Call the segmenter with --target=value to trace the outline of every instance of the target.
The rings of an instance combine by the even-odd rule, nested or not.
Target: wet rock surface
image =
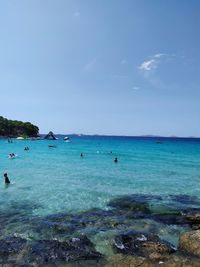
[[[4,239],[1,239],[0,242],[0,264],[3,264],[0,266],[7,266],[7,265],[4,264],[9,264],[8,266],[14,266],[16,265],[16,261],[18,256],[25,248],[27,244],[27,241],[24,239],[17,237],[8,237]]]
[[[147,258],[153,261],[158,261],[163,259],[170,254],[175,252],[175,249],[168,243],[161,240],[160,239],[157,235],[141,233],[133,232],[133,231],[115,237],[113,243],[114,249],[119,253],[131,255],[134,255]]]
[[[182,234],[181,233],[179,245],[179,249],[184,251],[190,254],[200,257],[200,230],[195,230],[197,231],[192,231],[186,232]]]
[[[136,266],[145,267],[153,267],[153,264],[150,265],[150,264],[145,258],[141,257],[130,256],[130,255],[117,254],[109,258],[104,266],[105,267],[132,267]]]
[[[97,260],[101,258],[101,254],[95,251],[94,245],[85,237],[80,238],[73,238],[68,241],[64,242],[60,242],[56,240],[45,240],[37,241],[33,242],[31,246],[29,247],[26,259],[27,262],[35,263],[42,266],[46,263],[54,263],[75,261],[84,260]]]
[[[16,265],[16,260],[18,256],[21,252],[26,247],[27,241],[24,239],[17,237],[8,237],[4,239],[1,239],[0,242],[0,264],[3,264],[3,267],[5,263],[9,264],[8,263],[12,266]]]
[[[189,235],[186,233],[181,235],[179,249],[183,255],[178,255],[171,244],[163,240],[172,241],[166,237],[172,236],[178,240],[181,233],[195,229],[199,229],[200,221],[200,202],[198,198],[185,195],[156,196],[139,194],[135,194],[118,197],[108,203],[108,209],[104,210],[99,208],[94,208],[86,211],[74,213],[61,213],[42,217],[32,216],[32,210],[38,205],[34,203],[12,203],[10,210],[3,210],[0,216],[0,222],[2,226],[0,230],[0,234],[2,237],[0,241],[0,264],[23,264],[29,266],[46,266],[59,264],[59,266],[84,266],[83,262],[87,262],[88,266],[103,266],[103,259],[114,254],[119,255],[123,260],[128,259],[126,263],[138,264],[142,261],[141,266],[152,266],[147,264],[159,264],[159,260],[165,264],[170,261],[170,265],[165,266],[190,266],[188,258],[183,254],[188,253],[192,255],[199,256],[200,252],[199,246],[200,240],[198,231]],[[175,265],[178,261],[182,262],[182,265]],[[6,237],[15,233],[15,237]],[[194,240],[192,244],[188,241],[190,239]],[[191,262],[196,262],[193,257]]]
[[[200,263],[198,259],[196,258],[192,258],[188,256],[184,256],[179,254],[172,254],[166,261],[152,262],[143,257],[131,256],[129,255],[117,254],[113,256],[108,258],[106,263],[105,263],[104,267],[160,267],[158,266],[167,267],[199,267]]]
[[[184,218],[185,220],[192,228],[193,229],[195,230],[200,229],[200,210],[193,210],[189,212],[184,215]]]
[[[83,260],[93,260],[97,261],[103,256],[98,252],[96,251],[92,242],[86,237],[84,236],[80,238],[73,238],[64,242],[60,242],[56,240],[41,240],[30,242],[20,238],[11,237],[6,239],[0,240],[0,255],[1,259],[0,263],[5,264],[14,264],[13,266],[19,265],[22,266],[43,266],[46,264],[58,264],[64,262],[71,262]]]

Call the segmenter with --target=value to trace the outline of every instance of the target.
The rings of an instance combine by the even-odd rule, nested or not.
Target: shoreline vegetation
[[[51,131],[47,134],[39,134],[39,127],[29,122],[24,122],[16,120],[12,120],[5,118],[2,116],[0,116],[0,139],[23,137],[23,139],[27,139],[31,137],[41,139],[39,138],[44,137],[44,139],[48,139],[57,140],[56,136],[61,136],[66,134],[58,134],[54,135]],[[88,137],[86,136],[93,137],[110,137],[133,138],[137,138],[158,139],[196,139],[196,140],[200,139],[200,137],[196,136],[171,136],[149,135],[116,135],[94,134],[86,134],[80,133],[82,134],[71,133],[73,134],[67,134],[67,135],[71,136]],[[53,135],[53,138],[48,138],[48,136],[52,137]]]
[[[23,138],[32,137],[38,137],[39,133],[39,128],[35,125],[29,122],[24,122],[16,120],[10,120],[1,116],[0,117],[0,136],[4,138],[15,138],[21,136],[25,137]]]

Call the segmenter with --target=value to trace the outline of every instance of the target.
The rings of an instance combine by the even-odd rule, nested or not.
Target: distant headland
[[[1,116],[0,117],[0,136],[5,137],[15,137],[19,136],[30,137],[37,137],[39,133],[39,128],[35,125],[29,122],[24,122],[16,120],[10,120]]]

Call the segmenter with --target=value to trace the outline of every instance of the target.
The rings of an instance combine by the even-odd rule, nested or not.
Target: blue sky
[[[77,0],[45,0],[41,1],[37,0],[0,1],[0,96],[1,100],[0,114],[8,118],[32,122],[39,126],[41,134],[51,130],[57,133],[111,134],[122,135],[141,135],[146,134],[190,136],[200,136],[200,125],[199,121],[200,113],[200,36],[199,32],[200,20],[200,0],[170,0],[166,1],[156,0]]]

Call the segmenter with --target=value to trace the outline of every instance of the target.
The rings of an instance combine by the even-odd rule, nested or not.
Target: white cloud
[[[162,64],[165,64],[172,60],[174,60],[178,57],[177,56],[176,54],[171,54],[157,53],[152,56],[148,57],[150,58],[146,60],[139,66],[137,67],[140,69],[143,76],[149,83],[151,86],[157,89],[164,89],[168,88],[168,85],[163,81],[162,77],[163,76],[159,77],[159,72],[154,71]],[[162,74],[161,71],[160,74]]]
[[[80,16],[80,12],[76,11],[76,13],[75,11],[73,15],[76,17],[79,17]]]
[[[145,61],[139,66],[139,70],[140,69],[144,71],[149,71],[156,68],[157,66],[157,61],[155,59],[151,59],[147,61]]]
[[[165,54],[163,53],[158,53],[154,54],[153,56],[151,56],[149,60],[146,60],[142,63],[141,64],[139,67],[139,69],[145,72],[149,72],[154,69],[156,69],[161,61],[161,58],[168,55]]]
[[[150,72],[151,70],[156,69],[161,62],[166,61],[172,60],[177,56],[174,54],[168,54],[160,53],[156,53],[147,60],[146,60],[142,63],[141,64],[139,67],[139,69],[146,73]]]
[[[156,58],[159,58],[165,55],[166,54],[160,53],[156,54],[152,57]]]

